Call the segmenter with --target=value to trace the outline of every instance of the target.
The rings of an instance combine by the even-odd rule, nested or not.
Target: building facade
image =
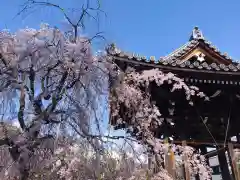
[[[185,44],[168,55],[160,58],[157,60],[153,57],[148,58],[134,54],[122,51],[115,46],[108,47],[108,53],[123,71],[128,67],[132,67],[137,71],[154,68],[157,68],[167,73],[170,72],[175,74],[184,80],[187,84],[196,86],[209,97],[209,101],[200,102],[196,100],[194,107],[190,107],[188,103],[184,102],[184,94],[169,94],[167,89],[153,89],[152,94],[161,110],[163,120],[163,124],[159,129],[156,135],[159,138],[171,137],[176,141],[186,141],[188,145],[192,146],[199,150],[209,159],[210,165],[212,164],[215,173],[214,178],[220,178],[219,173],[223,179],[228,180],[236,177],[232,172],[227,159],[226,151],[231,158],[233,149],[229,150],[228,144],[233,143],[233,148],[239,148],[239,136],[240,130],[239,125],[240,89],[240,64],[225,53],[221,52],[219,49],[206,39],[198,27],[195,27],[193,30],[189,39]],[[212,152],[208,152],[207,148],[216,148]],[[230,141],[234,135],[237,142]],[[174,113],[170,113],[170,109],[174,109]],[[173,106],[170,102],[175,102]],[[170,121],[175,123],[170,125]]]

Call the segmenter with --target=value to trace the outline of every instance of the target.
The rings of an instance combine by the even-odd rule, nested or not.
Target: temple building
[[[197,26],[193,30],[189,39],[185,44],[168,55],[157,60],[153,57],[148,58],[124,52],[115,47],[114,51],[108,50],[109,56],[113,57],[115,61],[123,71],[129,66],[134,68],[138,71],[154,68],[158,68],[164,72],[170,72],[185,80],[187,84],[196,86],[209,97],[209,101],[197,101],[193,107],[186,102],[184,94],[178,93],[174,94],[170,94],[169,89],[165,88],[153,88],[151,91],[153,97],[160,108],[164,122],[155,135],[160,138],[172,137],[176,143],[184,140],[189,145],[198,149],[208,158],[218,156],[219,168],[214,168],[221,171],[222,180],[238,179],[236,174],[231,169],[235,168],[230,164],[230,169],[228,159],[231,159],[234,149],[240,147],[239,143],[240,139],[240,118],[239,114],[240,102],[240,64],[225,53],[221,52],[219,49],[206,39]],[[206,151],[211,147],[217,149],[211,152]],[[236,142],[232,142],[231,137],[236,137]],[[232,147],[228,144],[231,143]],[[228,155],[226,157],[226,151]]]

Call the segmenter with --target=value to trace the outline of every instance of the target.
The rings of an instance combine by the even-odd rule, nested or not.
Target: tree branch
[[[24,117],[25,101],[25,91],[23,87],[22,87],[20,92],[19,105],[20,103],[18,114],[18,120],[21,128],[24,130],[26,129],[26,126],[24,121]]]
[[[33,101],[34,100],[35,90],[34,86],[35,82],[35,72],[33,68],[33,64],[32,66],[31,64],[29,76],[30,84],[30,92],[31,90],[30,95],[31,93],[30,100]]]

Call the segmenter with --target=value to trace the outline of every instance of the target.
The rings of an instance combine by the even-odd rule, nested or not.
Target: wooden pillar
[[[218,152],[218,157],[221,171],[222,179],[225,180],[231,180],[232,178],[230,174],[230,173],[226,157],[225,153],[225,149],[220,149]]]
[[[166,152],[165,153],[165,168],[170,175],[172,176],[173,180],[176,180],[176,171],[175,162],[176,164],[175,159],[175,157],[174,152],[170,149]]]

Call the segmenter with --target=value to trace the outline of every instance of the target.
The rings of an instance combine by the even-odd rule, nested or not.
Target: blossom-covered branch
[[[205,179],[209,179],[211,176],[211,170],[207,165],[203,156],[197,153],[191,147],[184,148],[180,146],[174,146],[176,145],[168,146],[166,145],[156,137],[154,135],[153,128],[156,129],[162,125],[161,114],[161,109],[151,100],[150,84],[154,82],[157,86],[161,86],[164,84],[168,84],[172,86],[171,92],[178,91],[184,91],[186,98],[190,105],[194,105],[193,101],[193,97],[198,96],[204,100],[208,100],[208,97],[195,86],[189,86],[181,79],[170,73],[165,74],[158,69],[145,70],[141,72],[135,72],[133,68],[128,69],[118,85],[111,89],[110,99],[111,117],[113,124],[118,127],[124,127],[143,144],[147,145],[154,154],[160,155],[160,161],[163,161],[164,152],[168,151],[168,147],[172,149],[176,155],[187,153],[188,155],[188,159],[191,165],[190,171],[192,175],[197,173]]]

